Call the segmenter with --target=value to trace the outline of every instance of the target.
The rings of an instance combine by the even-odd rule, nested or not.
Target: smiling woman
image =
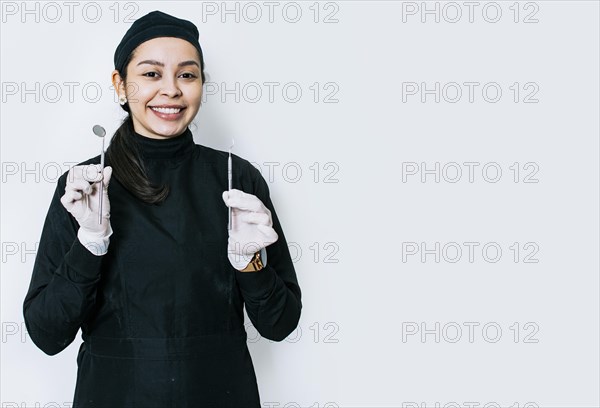
[[[204,61],[195,24],[155,10],[133,23],[116,50],[112,81],[122,107],[128,114],[115,133],[106,152],[104,169],[97,167],[100,155],[80,163],[59,178],[38,246],[31,283],[23,305],[26,326],[34,343],[49,356],[59,353],[71,343],[81,327],[83,341],[77,359],[77,378],[73,407],[260,407],[258,386],[247,344],[243,308],[258,332],[267,339],[281,341],[297,328],[302,306],[301,293],[285,236],[270,198],[268,185],[258,170],[245,159],[232,154],[232,189],[227,186],[228,153],[195,144],[188,126],[200,109],[204,80]],[[232,212],[232,229],[228,229],[228,206]]]
[[[126,69],[125,81],[121,76],[118,70],[114,70],[112,79],[115,89],[119,89],[119,97],[126,99],[137,132],[147,137],[162,139],[181,134],[196,115],[200,107],[203,81],[200,74],[200,62],[198,50],[186,40],[170,37],[162,37],[149,40],[137,47]]]
[[[151,204],[163,202],[170,190],[168,185],[155,186],[148,179],[146,175],[147,170],[136,152],[140,150],[136,143],[136,138],[131,136],[136,133],[149,138],[160,139],[181,135],[196,115],[201,104],[202,88],[205,81],[203,52],[198,40],[199,32],[194,24],[159,11],[154,11],[137,20],[127,32],[115,51],[114,60],[115,69],[112,73],[112,85],[117,91],[122,108],[129,113],[120,127],[116,132],[109,148],[113,157],[112,166],[115,175],[129,191],[143,201]],[[180,112],[160,108],[180,108]]]

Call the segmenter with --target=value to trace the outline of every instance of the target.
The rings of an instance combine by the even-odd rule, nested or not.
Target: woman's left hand
[[[255,253],[275,242],[279,238],[273,227],[270,210],[255,196],[236,189],[223,191],[222,197],[226,205],[232,208],[232,227],[229,231],[228,246],[228,258],[233,267],[239,270],[244,269],[249,263]]]

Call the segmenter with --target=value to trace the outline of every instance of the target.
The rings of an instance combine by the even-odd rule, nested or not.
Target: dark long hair
[[[139,151],[135,140],[133,136],[134,130],[133,122],[128,103],[125,103],[122,107],[128,114],[114,134],[108,147],[107,152],[113,172],[112,177],[114,177],[130,192],[139,199],[150,204],[159,204],[167,198],[170,189],[168,185],[164,184],[160,186],[156,186],[149,181],[144,163]],[[124,65],[124,72],[119,73],[126,87],[127,67],[133,58],[135,49],[128,57]],[[205,84],[204,63],[203,58],[201,54],[197,52],[200,62],[202,84]]]

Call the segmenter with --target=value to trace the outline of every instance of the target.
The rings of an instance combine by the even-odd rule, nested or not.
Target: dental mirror
[[[101,158],[101,168],[100,172],[101,176],[99,190],[99,224],[103,223],[102,222],[102,213],[103,191],[103,181],[104,159],[104,151],[105,141],[104,137],[106,133],[104,128],[99,125],[93,125],[93,133],[102,139]]]

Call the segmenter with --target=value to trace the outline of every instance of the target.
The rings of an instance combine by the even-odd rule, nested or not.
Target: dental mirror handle
[[[104,159],[104,153],[105,140],[103,136],[102,140],[101,161],[101,171],[100,169],[101,175],[99,193],[99,224],[102,224],[103,194],[103,181]]]
[[[102,139],[101,158],[101,164],[100,162],[101,167],[100,171],[101,179],[100,177],[99,196],[99,224],[102,224],[102,214],[103,192],[103,181],[104,159],[104,151],[105,141],[104,137],[106,133],[104,128],[99,125],[93,125],[93,133]]]

